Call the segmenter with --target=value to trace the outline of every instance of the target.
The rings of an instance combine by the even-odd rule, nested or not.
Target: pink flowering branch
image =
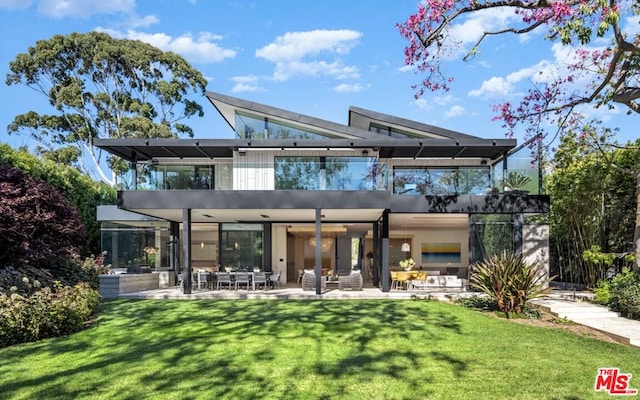
[[[513,9],[520,22],[513,23],[511,27],[494,31],[485,31],[478,40],[462,58],[466,62],[475,56],[480,46],[487,37],[509,33],[522,34],[541,29],[547,29],[546,39],[568,45],[578,43],[583,46],[589,43],[596,37],[611,36],[611,48],[604,50],[588,50],[579,46],[576,52],[577,61],[568,67],[569,74],[550,83],[538,84],[523,97],[517,106],[508,102],[493,107],[497,114],[494,119],[502,120],[511,135],[519,124],[525,124],[527,136],[539,137],[545,125],[555,125],[559,130],[572,129],[582,121],[582,116],[576,112],[578,106],[592,104],[597,107],[617,103],[625,106],[630,113],[640,113],[640,85],[637,80],[640,75],[640,33],[628,39],[620,30],[619,22],[622,12],[616,0],[588,0],[528,1],[504,0],[500,1],[456,0],[427,0],[425,4],[418,5],[418,12],[396,26],[409,43],[405,48],[405,64],[416,67],[417,71],[426,75],[420,84],[414,86],[416,98],[422,97],[425,91],[448,91],[455,77],[447,75],[442,63],[461,45],[448,35],[452,26],[466,16],[482,10],[501,8]],[[633,2],[627,12],[640,15],[640,7]],[[579,78],[591,80],[585,89],[583,84],[578,85]]]

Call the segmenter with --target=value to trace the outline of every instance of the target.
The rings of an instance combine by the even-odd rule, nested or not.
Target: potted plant
[[[401,268],[405,269],[405,271],[409,271],[414,267],[415,263],[413,259],[411,258],[408,259],[399,261],[399,264]]]
[[[523,189],[527,184],[531,182],[531,178],[519,172],[510,172],[501,180],[501,184],[505,192],[525,194],[529,192]]]

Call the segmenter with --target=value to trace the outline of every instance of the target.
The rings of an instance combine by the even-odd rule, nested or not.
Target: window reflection
[[[301,157],[275,157],[275,190],[386,190],[386,182],[387,176],[386,165],[378,163],[376,157],[326,157],[305,156]]]
[[[460,194],[485,194],[490,188],[490,173],[489,168],[464,168],[460,167],[440,168],[418,167],[412,167],[408,168],[396,168],[393,172],[394,194],[421,195]]]
[[[250,138],[261,139],[326,139],[333,136],[322,134],[284,123],[273,121],[264,117],[257,117],[242,113],[236,113],[236,134],[241,138],[252,139]]]

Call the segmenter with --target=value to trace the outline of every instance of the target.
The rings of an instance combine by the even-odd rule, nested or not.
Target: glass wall
[[[376,157],[331,157],[304,156],[300,157],[275,157],[275,190],[386,190],[387,172],[386,164],[378,163]]]
[[[258,139],[325,139],[333,137],[327,134],[322,134],[308,130],[304,130],[298,127],[280,122],[276,122],[263,117],[257,117],[242,113],[236,113],[236,132],[239,137],[249,139],[253,138]]]
[[[542,194],[540,176],[541,169],[540,158],[542,155],[539,151],[536,140],[532,139],[524,144],[505,159],[500,160],[494,164],[492,180],[494,185],[500,192],[516,191],[525,191],[531,194]]]
[[[169,236],[168,223],[139,223],[133,225],[111,222],[103,222],[101,227],[102,249],[106,251],[105,260],[106,265],[110,264],[112,268],[125,269],[134,266],[145,264],[155,268],[169,268],[168,248]]]
[[[514,252],[513,227],[512,218],[510,214],[489,214],[487,215],[470,215],[471,225],[471,235],[470,262],[482,261],[491,255],[503,253],[503,251]]]
[[[119,177],[119,187],[124,190],[176,190],[195,189],[199,190],[232,189],[233,168],[231,160],[217,160],[213,163],[203,164],[194,163],[184,164],[171,163],[165,164],[157,164],[137,163],[135,172],[130,170]]]
[[[486,194],[490,189],[491,182],[490,177],[490,169],[487,167],[477,168],[463,167],[435,168],[427,167],[399,167],[394,169],[393,176],[394,194],[423,195],[452,194],[468,194],[477,195]]]
[[[417,135],[413,135],[403,131],[393,128],[372,123],[369,128],[369,131],[388,136],[398,138],[407,138],[420,137]]]
[[[221,250],[220,265],[223,267],[231,268],[235,270],[251,270],[254,268],[264,268],[264,261],[263,257],[264,251],[264,236],[262,224],[248,224],[222,223],[221,226],[221,242],[220,246]]]

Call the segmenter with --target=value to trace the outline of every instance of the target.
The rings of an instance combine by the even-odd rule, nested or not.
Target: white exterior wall
[[[272,271],[275,273],[281,272],[280,281],[281,284],[287,282],[287,226],[273,226],[272,231]]]
[[[524,225],[522,229],[523,237],[523,252],[524,260],[529,263],[535,262],[541,266],[546,277],[548,277],[550,272],[549,261],[549,225],[543,224],[532,224],[530,225]]]

